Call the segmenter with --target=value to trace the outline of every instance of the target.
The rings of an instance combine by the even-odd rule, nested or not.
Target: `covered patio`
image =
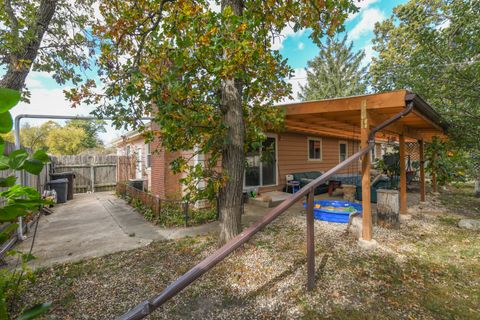
[[[407,210],[406,142],[418,142],[419,166],[419,185],[420,201],[425,201],[425,174],[424,143],[428,143],[435,136],[445,138],[446,127],[441,118],[421,97],[406,90],[398,90],[390,92],[324,100],[303,102],[283,105],[286,115],[285,125],[287,131],[322,136],[353,139],[359,141],[361,148],[366,148],[374,137],[376,142],[389,141],[398,141],[400,160],[400,175],[399,194],[400,214],[405,215]],[[372,240],[372,214],[370,189],[371,181],[371,160],[368,153],[361,158],[362,200],[363,211],[362,222],[362,239],[368,241]],[[390,123],[373,136],[369,137],[371,131],[376,127],[386,122]]]

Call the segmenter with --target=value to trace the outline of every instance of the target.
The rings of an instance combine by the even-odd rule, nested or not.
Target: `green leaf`
[[[26,214],[26,210],[24,206],[16,204],[10,204],[12,205],[7,205],[4,207],[0,208],[0,222],[4,222],[13,221],[17,218]]]
[[[33,158],[40,161],[45,164],[46,163],[50,162],[50,158],[46,152],[44,151],[46,150],[39,149],[41,150],[37,150],[32,156],[32,158]]]
[[[28,159],[23,163],[23,167],[22,168],[26,171],[32,174],[36,175],[40,174],[43,169],[44,165],[45,164],[41,161],[37,159],[35,159],[31,158],[33,159]]]
[[[20,100],[21,96],[19,91],[14,90],[6,88],[0,88],[0,113],[2,113],[6,112],[15,106]]]
[[[11,115],[10,112],[6,111],[8,112],[0,113],[0,133],[7,133],[11,131],[13,126],[13,120]]]
[[[3,155],[5,150],[5,141],[1,136],[0,138],[0,155]]]
[[[16,177],[12,175],[5,178],[4,177],[0,178],[0,187],[10,187],[14,185],[16,181]]]
[[[8,157],[4,155],[0,155],[0,170],[5,170],[10,168],[9,165],[9,159]]]
[[[9,224],[5,229],[0,232],[0,241],[1,243],[5,242],[16,229],[18,226],[17,224],[13,223],[11,224]]]
[[[15,169],[20,169],[28,158],[28,154],[26,150],[20,149],[21,150],[16,150],[11,153],[8,157],[9,158],[9,162],[8,163],[10,168]]]
[[[38,304],[31,308],[25,311],[17,320],[28,320],[36,318],[41,315],[48,311],[48,310],[51,306],[51,305],[50,301],[46,303]]]

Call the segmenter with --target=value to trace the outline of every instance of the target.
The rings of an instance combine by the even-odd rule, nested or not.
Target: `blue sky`
[[[32,72],[27,79],[27,85],[32,93],[31,104],[22,103],[11,111],[16,115],[21,113],[36,114],[77,115],[88,115],[94,108],[90,106],[81,106],[76,109],[72,109],[69,103],[64,99],[63,90],[48,74]],[[366,54],[365,64],[369,62],[374,53],[371,47],[371,42],[375,22],[381,21],[391,16],[392,10],[395,6],[407,2],[407,0],[362,0],[356,5],[361,8],[358,13],[349,17],[345,24],[345,28],[349,35],[349,39],[353,41],[355,50],[365,50]],[[296,97],[300,86],[305,84],[306,73],[305,69],[308,61],[315,57],[319,50],[308,37],[308,31],[300,31],[295,34],[291,28],[286,28],[281,39],[276,40],[273,45],[287,59],[290,66],[295,69],[294,78],[290,80]],[[101,138],[107,143],[120,136],[123,132],[108,128],[107,133],[101,134]],[[30,120],[31,124],[38,124],[44,121],[38,120],[34,121]]]

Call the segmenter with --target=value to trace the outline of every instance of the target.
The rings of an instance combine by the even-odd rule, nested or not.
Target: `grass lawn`
[[[381,246],[373,251],[360,251],[353,236],[345,233],[346,226],[316,221],[317,285],[312,293],[305,290],[306,275],[305,260],[305,217],[300,207],[295,207],[249,242],[245,247],[220,264],[152,315],[151,319],[352,319],[480,319],[480,232],[458,229],[457,222],[463,216],[480,218],[480,200],[473,197],[471,188],[445,190],[435,201],[413,211],[411,219],[402,222],[400,230],[375,229],[374,236]],[[215,249],[217,240],[213,237],[197,237],[176,241],[156,242],[147,247],[71,264],[60,265],[38,271],[37,282],[24,292],[22,299],[31,303],[37,301],[53,301],[53,308],[49,316],[54,319],[112,319],[126,311],[137,303],[152,296]]]

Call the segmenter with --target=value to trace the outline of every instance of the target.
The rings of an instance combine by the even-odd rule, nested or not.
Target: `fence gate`
[[[54,164],[55,172],[59,173],[64,172],[74,172],[75,176],[74,193],[85,193],[89,191],[95,192],[115,190],[117,179],[117,156],[113,155],[109,156],[74,155],[67,155],[63,156],[51,157]]]

